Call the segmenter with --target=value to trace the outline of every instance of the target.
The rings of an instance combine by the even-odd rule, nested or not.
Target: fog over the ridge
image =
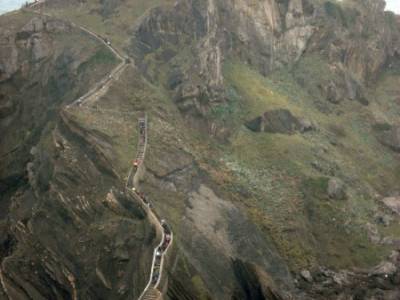
[[[34,2],[31,0],[0,0],[0,14],[6,13],[6,12],[14,10],[19,8],[24,4],[27,2]]]
[[[386,0],[387,6],[386,4],[386,9],[389,10],[396,12],[398,14],[400,14],[400,0]]]

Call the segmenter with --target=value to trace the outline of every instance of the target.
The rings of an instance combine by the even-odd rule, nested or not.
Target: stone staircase
[[[142,300],[160,300],[162,299],[161,294],[157,289],[153,288],[149,288],[143,296]]]
[[[144,117],[139,118],[138,122],[139,128],[139,138],[138,149],[136,159],[137,162],[143,162],[145,156],[147,140],[147,118],[146,116]]]
[[[140,202],[146,212],[151,224],[152,222],[162,236],[160,243],[153,249],[153,258],[151,268],[150,277],[147,285],[137,300],[162,300],[162,293],[157,289],[160,284],[163,271],[163,266],[166,252],[167,252],[173,241],[173,234],[171,229],[165,219],[161,219],[153,209],[151,204],[140,191],[138,185],[139,180],[135,179],[139,173],[145,157],[147,142],[147,116],[144,112],[144,115],[138,118],[139,136],[136,158],[129,174],[126,185],[128,193],[134,198]]]

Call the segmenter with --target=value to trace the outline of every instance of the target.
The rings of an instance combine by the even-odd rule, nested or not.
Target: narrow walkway
[[[158,289],[162,276],[164,264],[165,256],[173,241],[173,234],[171,229],[164,219],[161,219],[153,209],[152,205],[138,189],[138,172],[142,167],[145,157],[147,142],[147,116],[139,117],[138,123],[139,129],[139,137],[137,154],[130,171],[126,184],[126,189],[129,194],[140,203],[147,214],[149,221],[155,226],[158,236],[161,236],[160,243],[154,248],[149,280],[138,300],[158,300],[162,299],[162,294]],[[86,104],[94,102],[100,97],[106,93],[110,85],[116,80],[118,80],[120,75],[131,62],[129,57],[121,55],[111,44],[108,40],[86,28],[75,24],[69,21],[71,25],[84,31],[104,44],[121,60],[121,63],[115,68],[108,75],[85,94],[70,104],[66,106],[67,109],[73,106],[77,106],[87,110]],[[27,6],[28,9],[32,9],[41,4],[45,3],[47,0],[39,0]],[[32,10],[34,13],[51,17],[51,15]]]
[[[101,80],[97,83],[86,93],[65,107],[68,109],[72,106],[80,106],[87,105],[96,101],[106,93],[113,82],[118,79],[125,69],[131,62],[131,60],[128,56],[124,56],[120,54],[118,50],[112,46],[111,42],[104,37],[82,26],[76,24],[71,21],[67,21],[63,20],[63,21],[68,22],[71,26],[79,29],[97,40],[108,48],[121,62],[108,74]],[[39,11],[34,10],[37,6],[46,2],[46,0],[39,0],[29,4],[25,8],[34,13],[40,15],[46,16],[52,18],[56,18],[50,14]]]
[[[169,226],[164,219],[161,219],[153,209],[151,202],[138,190],[138,179],[136,177],[144,161],[147,144],[147,117],[145,116],[138,119],[139,134],[138,148],[136,158],[133,162],[132,168],[128,177],[126,186],[127,190],[135,199],[139,200],[142,206],[146,212],[150,221],[155,227],[158,235],[161,235],[161,241],[154,249],[149,281],[139,298],[139,300],[146,300],[161,299],[162,295],[158,289],[162,276],[165,256],[169,248],[173,241],[173,234]]]

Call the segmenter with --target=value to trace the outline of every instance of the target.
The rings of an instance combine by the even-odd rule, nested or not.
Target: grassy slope
[[[139,18],[145,14],[145,12],[152,8],[164,4],[162,5],[173,3],[172,0],[165,1],[159,0],[129,0],[121,1],[121,10],[119,6],[105,14],[103,12],[103,5],[97,0],[89,0],[77,5],[80,9],[77,9],[76,4],[65,4],[64,7],[57,6],[57,8],[51,7],[46,8],[46,11],[59,17],[68,19],[93,31],[107,38],[119,49],[123,49],[132,32],[131,31]]]
[[[30,102],[26,103],[26,110],[41,111],[40,113],[45,113],[52,114],[52,110],[56,109],[61,101],[68,101],[76,98],[83,94],[98,80],[107,74],[114,66],[117,61],[114,57],[107,56],[107,48],[81,31],[73,28],[70,32],[59,32],[55,34],[49,33],[49,36],[52,41],[52,51],[53,55],[44,61],[41,66],[41,70],[36,70],[41,74],[35,73],[29,74],[32,81],[39,80],[45,80],[47,75],[49,79],[44,86],[39,88],[25,78],[20,79],[20,83],[24,86],[22,94],[13,94],[16,92],[12,86],[6,83],[2,86],[12,98],[14,96],[23,99],[37,98],[39,94],[41,98],[33,107]],[[15,127],[18,132],[12,131],[7,132],[3,137],[7,142],[9,150],[18,145],[29,144],[31,139],[41,130],[39,127],[29,128],[24,128],[22,124],[30,124],[31,120],[31,115],[20,118],[18,127]],[[5,15],[0,17],[0,26],[5,29],[11,32],[18,31],[36,15],[25,11],[21,11],[12,15]],[[71,75],[70,64],[58,64],[56,68],[53,67],[59,57],[66,53],[83,63],[77,67],[78,73]],[[59,74],[64,74],[71,77],[71,87],[66,90],[60,82],[56,79]],[[42,101],[45,97],[52,99],[49,105],[43,106]],[[100,53],[108,58],[100,60],[93,61]],[[26,59],[22,54],[20,59]]]
[[[399,165],[394,154],[381,146],[376,140],[371,128],[375,115],[385,116],[389,111],[389,118],[392,105],[382,112],[382,105],[374,103],[367,108],[355,102],[346,101],[339,106],[330,105],[328,115],[317,109],[316,101],[300,86],[294,81],[292,76],[286,69],[276,73],[265,79],[245,65],[229,62],[224,69],[227,82],[239,99],[234,105],[240,108],[227,110],[236,112],[231,117],[242,122],[255,117],[268,110],[279,108],[287,108],[295,114],[313,120],[317,125],[317,131],[302,135],[298,134],[291,136],[263,133],[255,134],[242,127],[238,127],[229,147],[225,149],[225,161],[243,185],[252,187],[253,200],[248,204],[256,221],[264,226],[272,235],[278,246],[296,268],[317,261],[334,267],[347,267],[353,265],[367,266],[375,263],[387,252],[387,248],[370,244],[364,225],[367,221],[372,222],[374,214],[379,208],[373,198],[374,190],[383,193],[385,188],[394,188],[399,178]],[[327,200],[325,192],[329,173],[342,178],[349,186],[349,199],[345,202],[335,202]],[[324,68],[323,61],[314,60],[296,68],[307,68],[310,81]],[[327,174],[323,174],[313,169],[311,163],[316,161],[323,166]],[[386,79],[380,86],[378,91],[385,93],[388,89],[382,85],[388,84]],[[330,76],[329,72],[324,76]]]
[[[152,139],[164,142],[151,144],[153,155],[158,156],[176,140],[195,156],[200,166],[209,172],[218,184],[223,184],[234,199],[244,199],[238,194],[240,189],[250,189],[250,195],[244,203],[255,221],[273,236],[275,242],[296,269],[318,261],[323,264],[339,267],[374,265],[388,250],[370,244],[363,223],[372,220],[374,214],[379,208],[372,196],[375,189],[380,192],[395,185],[400,175],[396,157],[377,142],[369,125],[375,118],[392,121],[394,117],[389,108],[384,111],[379,99],[368,107],[363,107],[359,103],[346,101],[339,106],[333,106],[313,97],[298,84],[287,70],[276,73],[266,79],[244,65],[229,61],[224,69],[231,100],[229,104],[215,109],[214,115],[228,121],[236,130],[231,140],[231,145],[214,148],[212,142],[205,146],[203,137],[187,131],[181,123],[166,124],[158,118],[153,125]],[[161,2],[130,0],[125,11],[117,11],[105,20],[98,12],[99,6],[98,1],[90,0],[78,10],[74,7],[51,11],[108,37],[121,49],[130,35],[126,24],[133,24],[143,12]],[[295,115],[309,118],[317,124],[318,130],[304,135],[297,134],[292,136],[264,134],[255,134],[242,127],[243,122],[273,108],[289,108]],[[143,98],[150,97],[152,101],[179,119],[177,111],[172,108],[167,95],[155,88],[133,88],[126,82],[116,86],[107,97],[119,105],[126,102],[111,95],[117,95],[144,106]],[[131,159],[136,139],[135,127],[131,123],[126,131],[122,123],[107,134],[113,136],[118,157],[118,165],[122,174],[126,172],[126,165]],[[324,197],[328,173],[345,179],[349,187],[349,199],[345,202],[330,202]],[[307,80],[316,80],[323,74],[327,81],[333,75],[326,71],[327,66],[321,59],[307,58],[296,67]],[[184,208],[176,206],[177,200],[164,194],[165,203],[161,205],[178,219]],[[94,123],[107,117],[103,115],[92,115],[93,121],[88,120],[88,126],[107,133],[110,127]],[[324,168],[324,175],[314,169],[310,164],[317,160]],[[177,137],[173,127],[181,131],[184,141]],[[215,162],[207,160],[210,150],[216,158]],[[397,231],[395,224],[381,231]],[[320,106],[326,108],[329,113],[321,113]],[[128,96],[140,91],[140,97]],[[219,158],[223,159],[224,165],[220,166]],[[106,100],[99,105],[108,105]],[[386,89],[382,87],[382,93],[386,93]],[[121,87],[125,92],[116,90]]]

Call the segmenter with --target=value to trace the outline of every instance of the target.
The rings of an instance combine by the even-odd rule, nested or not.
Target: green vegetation
[[[326,1],[324,4],[324,8],[327,15],[339,22],[345,27],[347,28],[351,28],[351,26],[355,23],[356,19],[359,15],[359,14],[358,10],[356,10],[348,6],[342,8],[342,4],[335,1],[336,2],[330,1]]]
[[[164,1],[158,0],[134,0],[124,1],[122,7],[118,6],[112,7],[112,10],[105,13],[102,1],[94,0],[89,0],[79,4],[78,10],[75,4],[64,3],[61,7],[60,5],[47,7],[46,11],[63,19],[67,19],[85,27],[107,38],[119,49],[123,49],[128,41],[131,33],[132,28],[140,17],[152,8],[161,5],[167,5],[175,3],[171,0]],[[130,24],[132,27],[126,25]]]
[[[315,249],[320,249],[316,252],[320,262],[334,268],[344,268],[348,266],[354,265],[362,267],[367,267],[375,264],[379,262],[384,254],[388,254],[388,250],[380,246],[374,245],[369,242],[363,229],[353,222],[346,201],[330,201],[327,196],[326,192],[328,183],[328,178],[324,177],[312,178],[304,180],[302,189],[304,194],[305,204],[305,214],[310,225],[309,227],[315,240]]]
[[[235,97],[241,99],[242,116],[240,117],[254,117],[267,110],[278,108],[291,108],[295,109],[295,107],[285,95],[276,90],[272,81],[265,78],[244,64],[236,64],[232,62],[227,62],[224,72],[226,79],[231,86],[231,87],[235,92]]]
[[[195,289],[198,293],[197,294],[199,300],[205,300],[209,299],[209,298],[206,287],[203,280],[202,280],[200,276],[196,275],[197,276],[192,277],[191,281]]]
[[[318,177],[316,178],[312,178],[306,179],[303,183],[303,192],[306,198],[311,198],[323,200],[327,200],[328,198],[326,191],[328,187],[328,184],[329,178],[325,177]]]
[[[118,63],[119,62],[118,60],[112,52],[107,48],[103,46],[101,46],[101,48],[96,51],[89,59],[78,67],[78,74],[81,74],[87,71],[87,70],[91,70],[96,66],[100,64],[109,65],[114,65]]]
[[[108,157],[114,161],[114,167],[122,177],[127,175],[131,166],[131,162],[134,158],[137,144],[136,122],[129,122],[128,116],[122,116],[117,113],[97,112],[81,109],[79,110],[74,110],[73,114],[77,121],[87,130],[94,132],[100,132],[110,138],[113,144],[113,149],[114,157]],[[135,120],[133,113],[131,119]]]
[[[172,62],[159,67],[160,56],[165,49],[160,50],[145,57],[150,74],[160,82],[159,87],[150,84],[130,69],[109,91],[107,95],[96,104],[103,108],[135,111],[146,110],[150,115],[150,144],[146,165],[153,172],[164,173],[162,159],[166,154],[187,152],[192,154],[201,169],[207,171],[232,199],[240,199],[255,222],[270,235],[280,251],[287,259],[295,270],[318,263],[336,268],[373,265],[387,253],[390,247],[371,244],[365,226],[379,206],[374,199],[374,191],[382,192],[396,185],[400,178],[400,171],[394,154],[384,150],[373,134],[377,130],[383,130],[395,122],[399,109],[398,104],[387,94],[388,88],[394,89],[399,79],[392,74],[384,75],[375,92],[376,98],[367,108],[354,101],[345,101],[339,105],[334,105],[322,98],[321,88],[333,81],[337,81],[338,75],[322,55],[307,55],[293,66],[276,71],[266,78],[248,66],[233,59],[227,61],[224,68],[228,101],[212,108],[209,118],[224,122],[232,132],[229,144],[217,146],[201,133],[191,131],[187,128],[168,93],[161,86],[165,85]],[[53,12],[90,28],[104,36],[108,36],[120,48],[124,47],[129,37],[129,28],[121,28],[122,24],[133,24],[137,17],[160,1],[131,1],[128,9],[122,12],[117,8],[105,18],[98,12],[98,4],[92,0],[82,5],[82,10],[68,9]],[[115,166],[121,176],[125,176],[135,152],[137,134],[135,116],[128,120],[121,120],[113,114],[76,112],[76,116],[86,128],[104,133],[111,138],[115,155]],[[306,118],[316,123],[317,130],[303,134],[286,135],[251,132],[243,127],[244,122],[261,115],[267,110],[288,109],[296,116]],[[177,225],[186,208],[184,202],[185,196],[159,189],[147,181],[144,187],[160,212],[166,212]],[[348,200],[335,202],[327,197],[327,185],[329,177],[341,177],[348,184]],[[353,21],[353,11],[345,11],[339,4],[327,1],[325,7],[326,13],[345,26],[350,26]],[[78,73],[93,69],[92,65],[113,63],[109,54],[100,50],[80,66]],[[192,63],[190,51],[185,48],[174,60],[181,60],[185,66]],[[191,281],[200,291],[203,287],[201,279],[194,276]],[[245,202],[241,196],[242,191],[248,195]],[[116,36],[110,36],[110,32],[118,32]],[[396,224],[390,230],[396,233]],[[383,233],[389,229],[379,228]],[[105,118],[110,123],[104,124]],[[177,235],[180,229],[176,226]]]
[[[10,31],[16,31],[20,28],[24,26],[34,15],[33,13],[24,11],[20,11],[17,13],[10,13],[2,15],[0,19],[0,28],[9,28]]]
[[[43,43],[43,48],[51,48],[48,58],[35,62],[35,68],[29,63],[32,56],[27,47],[20,47],[18,65],[24,61],[26,74],[15,73],[15,83],[7,82],[2,86],[10,98],[32,99],[36,101],[24,101],[21,107],[21,115],[13,130],[6,131],[2,137],[2,141],[12,149],[17,149],[21,151],[36,144],[42,134],[43,126],[51,120],[57,119],[60,105],[63,101],[70,101],[87,92],[91,85],[112,69],[115,65],[98,63],[89,70],[84,71],[77,77],[75,68],[81,63],[86,61],[87,57],[99,50],[108,51],[105,46],[90,38],[78,28],[72,28],[66,31],[48,32],[41,34],[39,41]],[[5,15],[0,17],[0,27],[8,32],[18,32],[37,15],[26,11],[19,11],[11,16]],[[28,155],[21,162],[29,159]]]
[[[166,153],[181,153],[183,147],[195,156],[200,166],[225,187],[225,192],[233,199],[242,199],[238,194],[244,191],[250,195],[245,204],[253,220],[270,235],[280,251],[290,263],[293,269],[300,269],[318,263],[333,267],[366,266],[373,265],[386,254],[390,247],[370,244],[364,224],[369,221],[377,206],[369,192],[375,188],[383,188],[378,176],[383,176],[389,185],[393,185],[400,176],[392,155],[382,151],[382,147],[371,133],[371,115],[383,112],[374,105],[365,108],[356,102],[345,102],[339,107],[345,114],[336,114],[337,107],[327,103],[332,113],[327,114],[319,110],[313,97],[298,84],[298,74],[293,74],[288,70],[280,70],[266,79],[246,65],[228,61],[224,69],[228,92],[229,102],[213,109],[213,116],[233,124],[234,132],[228,145],[209,145],[209,140],[198,133],[188,131],[167,92],[146,82],[129,69],[97,105],[104,108],[135,111],[145,109],[150,115],[150,144],[146,166],[161,173],[160,162]],[[136,147],[136,122],[123,121],[106,114],[85,114],[81,112],[80,122],[111,137],[116,158],[115,165],[121,176],[125,176]],[[287,108],[295,115],[316,121],[319,130],[305,134],[285,135],[250,132],[242,126],[244,121],[276,108]],[[155,204],[159,212],[166,212],[176,224],[176,234],[179,234],[179,220],[185,212],[184,196],[158,188],[147,182],[143,187]],[[348,201],[334,202],[328,199],[326,193],[329,174],[350,179]],[[324,71],[327,66],[322,58],[307,58],[298,63],[310,80],[329,80],[331,75]],[[311,165],[316,161],[321,164],[323,175]],[[162,110],[168,121],[152,116]],[[193,284],[201,289],[201,283],[195,278]],[[334,147],[332,141],[341,145]],[[110,123],[104,124],[105,118]]]
[[[386,123],[377,123],[372,126],[373,130],[378,131],[378,132],[390,130],[393,127],[390,124]]]
[[[343,11],[341,7],[338,3],[331,1],[326,1],[324,5],[325,10],[328,15],[338,20],[342,20],[344,19],[344,15]]]
[[[381,190],[389,186],[394,186],[399,174],[395,156],[386,151],[382,151],[382,147],[371,132],[372,116],[382,110],[375,105],[363,106],[356,102],[346,101],[337,106],[320,99],[319,83],[327,83],[337,75],[329,71],[329,66],[323,58],[316,56],[308,56],[300,60],[293,70],[283,69],[265,78],[244,64],[238,64],[231,61],[226,64],[224,71],[228,86],[235,91],[236,105],[239,109],[227,109],[233,119],[240,120],[235,133],[231,139],[231,144],[224,149],[226,164],[237,177],[232,179],[251,190],[252,198],[247,204],[254,220],[269,232],[280,250],[292,264],[295,270],[317,262],[334,267],[363,266],[373,265],[388,253],[388,246],[375,245],[369,241],[365,225],[370,219],[377,206],[370,191],[374,189]],[[318,130],[305,134],[286,135],[262,133],[253,133],[239,126],[245,121],[260,115],[266,111],[279,108],[287,108],[296,116],[308,118],[316,122]],[[327,186],[328,178],[333,175],[344,178],[354,183],[348,185],[349,200],[334,202],[327,197]],[[321,170],[317,170],[312,166],[316,162],[321,166]],[[383,187],[378,175],[386,181]],[[304,89],[302,82],[307,83],[308,90]]]
[[[212,111],[211,113],[213,118],[226,122],[232,120],[232,116],[237,115],[239,112],[240,106],[239,108],[240,103],[239,102],[240,100],[238,95],[234,88],[230,87],[227,90],[227,102],[214,107],[212,107]]]

